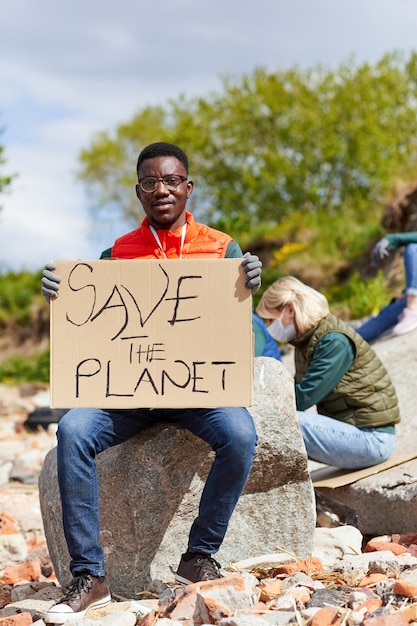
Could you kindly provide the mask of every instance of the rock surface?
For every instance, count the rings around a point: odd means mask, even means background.
[[[127,442],[97,455],[97,466],[100,494],[101,540],[105,553],[107,571],[113,592],[133,598],[154,578],[171,579],[182,552],[186,549],[189,529],[196,515],[201,492],[212,461],[212,454],[209,446],[184,429],[159,424]],[[253,467],[245,489],[234,512],[224,541],[216,558],[223,564],[274,551],[277,545],[304,558],[311,552],[315,517],[314,495],[308,471],[305,449],[296,419],[292,377],[281,363],[271,358],[255,358],[254,385],[254,404],[250,410],[255,422],[259,438]],[[40,476],[39,487],[41,508],[49,551],[58,579],[62,585],[69,581],[69,558],[62,530],[59,495],[56,477],[56,449],[47,454]]]

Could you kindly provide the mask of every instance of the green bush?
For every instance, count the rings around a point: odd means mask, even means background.
[[[0,363],[0,382],[8,384],[18,384],[22,382],[38,382],[49,383],[50,365],[50,351],[48,347],[32,358],[25,358],[18,356],[12,357],[6,361]]]
[[[4,323],[12,318],[21,326],[27,326],[31,324],[33,317],[32,308],[34,303],[40,296],[40,273],[32,273],[25,271],[17,273],[13,272],[6,274],[0,274],[0,322]]]
[[[359,319],[376,313],[389,302],[391,295],[387,289],[387,282],[382,270],[379,270],[374,278],[365,281],[358,271],[352,275],[346,284],[334,286],[326,295],[331,305],[335,310],[335,314],[340,314],[341,310],[346,310],[351,319]]]

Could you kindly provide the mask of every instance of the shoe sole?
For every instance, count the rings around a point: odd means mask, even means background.
[[[417,327],[417,323],[413,325],[412,326],[398,332],[393,329],[392,334],[395,336],[400,336],[409,332],[416,329]]]
[[[83,611],[68,613],[50,612],[48,616],[48,612],[44,615],[43,620],[46,624],[62,624],[70,620],[74,620],[82,618],[91,610],[96,609],[102,608],[108,605],[111,601],[111,594],[101,599],[96,601]]]
[[[187,579],[177,574],[175,576],[176,583],[177,582],[187,585],[190,584],[194,584],[193,581]]]

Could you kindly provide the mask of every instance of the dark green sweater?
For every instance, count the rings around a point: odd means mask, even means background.
[[[406,232],[402,233],[388,234],[385,237],[388,239],[390,248],[392,249],[396,249],[402,246],[404,246],[410,243],[417,243],[417,232]]]

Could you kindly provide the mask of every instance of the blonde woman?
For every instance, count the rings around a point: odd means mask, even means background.
[[[292,344],[295,348],[295,394],[298,419],[309,459],[347,469],[358,469],[368,467],[387,460],[393,451],[395,440],[395,424],[400,421],[398,402],[395,389],[385,368],[377,355],[367,342],[347,324],[330,313],[328,302],[324,295],[293,277],[289,276],[279,279],[264,293],[256,309],[257,314],[270,322],[268,330],[277,341]],[[307,411],[314,405],[318,413]]]

